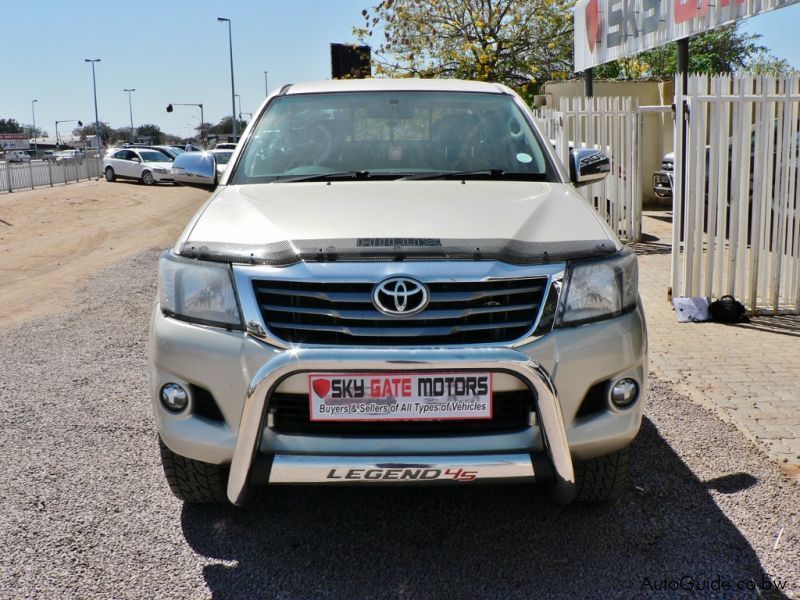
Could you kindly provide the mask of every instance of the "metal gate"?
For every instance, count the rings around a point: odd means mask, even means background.
[[[800,186],[798,182],[798,166],[800,159],[800,93],[798,74],[782,77],[692,76],[685,91],[680,76],[676,81],[675,187],[673,197],[673,216],[672,287],[674,295],[716,297],[732,294],[753,311],[800,312]],[[680,161],[684,132],[680,124],[685,121],[686,161]]]
[[[557,154],[565,165],[569,165],[569,153],[572,148],[595,148],[607,154],[611,160],[612,173],[601,182],[583,187],[578,190],[617,234],[623,240],[630,243],[641,240],[641,224],[642,202],[640,179],[641,175],[641,158],[639,144],[641,125],[641,116],[633,99],[596,97],[592,98],[561,98],[558,110],[542,109],[534,112],[539,130],[554,144]]]

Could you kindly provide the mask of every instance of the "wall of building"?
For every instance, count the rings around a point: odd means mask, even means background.
[[[674,125],[673,112],[664,114],[645,114],[641,139],[642,157],[642,196],[644,204],[657,205],[669,204],[671,202],[658,199],[652,192],[652,174],[660,168],[662,157],[673,150],[673,141]],[[669,106],[673,105],[674,89],[674,81],[644,80],[629,81],[611,80],[594,80],[594,97],[632,97],[637,101],[639,106]],[[546,107],[558,108],[561,98],[584,97],[584,82],[580,80],[545,82],[542,92]]]

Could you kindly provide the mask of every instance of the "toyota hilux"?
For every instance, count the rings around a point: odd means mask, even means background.
[[[251,488],[286,484],[415,485],[529,482],[544,486],[558,503],[610,500],[624,491],[631,442],[639,431],[647,377],[645,321],[638,295],[636,257],[573,188],[601,180],[609,171],[609,159],[595,149],[573,149],[568,166],[559,161],[521,98],[504,85],[450,80],[376,79],[286,85],[265,100],[221,174],[211,153],[185,153],[175,160],[171,173],[176,182],[214,190],[171,249],[160,257],[158,298],[152,316],[149,352],[151,391],[166,478],[174,494],[186,502],[243,502]]]

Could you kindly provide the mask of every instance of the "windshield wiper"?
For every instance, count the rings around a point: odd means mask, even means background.
[[[293,176],[279,176],[274,179],[273,182],[289,183],[294,182],[302,182],[325,181],[336,179],[352,179],[356,180],[363,179],[367,179],[371,177],[370,173],[365,170],[356,171],[355,169],[350,171],[346,171],[327,173],[321,173]]]
[[[479,169],[481,170],[458,171],[446,171],[431,173],[422,173],[401,178],[404,180],[423,180],[446,179],[464,179],[468,177],[485,178],[495,179],[500,178],[530,181],[547,181],[548,177],[547,173],[507,172],[502,169]]]

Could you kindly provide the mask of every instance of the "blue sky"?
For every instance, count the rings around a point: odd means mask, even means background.
[[[289,82],[325,79],[330,76],[329,43],[354,41],[350,29],[361,21],[360,10],[377,3],[373,0],[236,0],[214,3],[203,0],[139,0],[132,2],[81,0],[8,0],[2,2],[3,26],[0,30],[4,57],[0,62],[0,117],[12,117],[21,122],[31,122],[31,100],[36,98],[36,123],[54,136],[54,120],[80,119],[86,122],[94,121],[91,70],[84,58],[102,58],[96,66],[99,116],[116,128],[129,124],[127,88],[133,88],[134,124],[157,122],[165,131],[188,136],[199,122],[199,108],[181,106],[169,115],[164,109],[168,103],[204,103],[206,121],[216,122],[231,111],[227,25],[216,21],[220,15],[232,20],[236,91],[241,95],[243,112],[254,112],[265,96],[264,73],[267,69],[270,89]],[[800,46],[796,41],[800,4],[746,21],[746,30],[764,35],[762,41],[775,54],[800,68]],[[60,131],[67,132],[72,125],[62,125]]]

